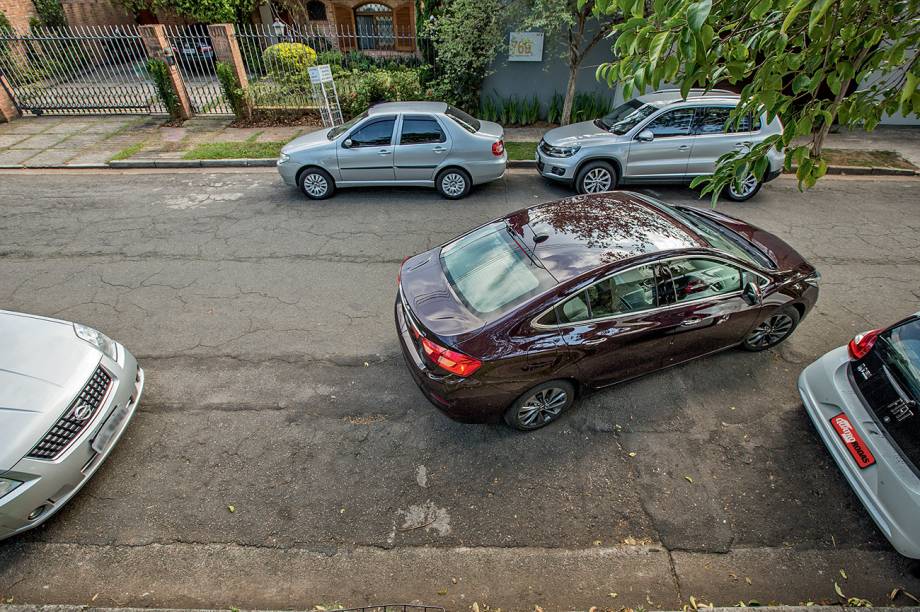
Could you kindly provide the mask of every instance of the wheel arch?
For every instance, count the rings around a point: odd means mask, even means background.
[[[300,186],[302,177],[305,171],[312,169],[317,169],[321,170],[325,172],[329,175],[333,182],[333,187],[337,186],[336,185],[336,179],[333,173],[328,169],[320,165],[316,164],[307,164],[298,169],[295,176],[295,181],[296,185]]]
[[[617,174],[617,183],[619,184],[623,177],[622,164],[619,159],[614,156],[601,155],[597,155],[582,160],[576,165],[573,175],[573,180],[575,180],[585,165],[592,162],[601,161],[608,163],[613,167]]]

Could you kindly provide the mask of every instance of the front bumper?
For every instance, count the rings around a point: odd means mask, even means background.
[[[910,558],[920,558],[920,495],[920,481],[881,431],[859,397],[849,377],[849,358],[846,347],[841,347],[828,353],[806,368],[799,377],[798,388],[806,410],[823,441],[846,479],[879,528],[899,553]],[[831,418],[843,412],[875,459],[875,463],[863,469],[859,468],[831,423]]]
[[[505,409],[515,400],[518,394],[503,391],[475,379],[439,374],[428,367],[419,354],[411,337],[398,295],[395,306],[395,319],[403,355],[408,369],[418,387],[429,402],[449,417],[457,421],[468,423],[492,423],[500,421]]]
[[[56,460],[48,461],[25,457],[3,476],[24,482],[0,500],[0,540],[7,538],[42,524],[63,507],[88,481],[114,448],[133,417],[144,387],[144,373],[131,354],[119,344],[119,351],[125,354],[120,364],[103,357],[102,365],[113,375],[113,388],[95,419]],[[93,442],[111,416],[122,419],[105,448],[98,452],[92,448]],[[43,509],[32,520],[28,517],[39,509]]]
[[[566,158],[549,157],[543,154],[538,147],[536,152],[535,159],[538,172],[542,176],[553,180],[566,182],[570,183],[574,181],[575,170],[577,166],[577,156]]]
[[[285,162],[281,162],[280,159],[276,164],[277,169],[285,184],[289,186],[297,186],[296,176],[299,169],[299,166],[295,163],[293,159],[289,159]]]

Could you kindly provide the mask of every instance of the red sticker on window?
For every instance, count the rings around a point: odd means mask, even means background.
[[[876,463],[874,457],[865,444],[861,437],[852,425],[843,412],[830,419],[831,423],[859,467],[863,469]]]

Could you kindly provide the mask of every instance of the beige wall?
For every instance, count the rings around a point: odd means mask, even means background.
[[[111,0],[62,0],[62,4],[69,26],[115,25],[122,25],[133,24],[135,21],[132,15],[120,5]]]
[[[35,9],[31,0],[0,0],[0,9],[6,16],[13,27],[18,30],[23,30],[28,28],[30,18],[36,15]]]

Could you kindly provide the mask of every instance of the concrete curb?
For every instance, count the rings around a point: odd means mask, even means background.
[[[135,608],[101,607],[78,605],[59,605],[5,604],[0,606],[0,612],[163,612],[229,612],[225,609],[188,609],[166,608]],[[846,606],[826,605],[800,606],[767,605],[769,606],[757,606],[756,610],[766,612],[837,612],[848,611],[858,612],[866,609]],[[920,606],[906,606],[904,607],[872,607],[873,612],[900,612],[920,610]],[[717,607],[705,609],[710,612],[738,612],[739,607]],[[418,603],[412,604],[407,602],[407,608],[410,612],[414,610],[421,610],[424,605]],[[277,612],[268,610],[258,610],[232,609],[236,612]],[[368,603],[365,607],[375,609],[382,609],[383,605]],[[309,609],[296,610],[291,609],[284,612],[310,612]],[[435,603],[428,603],[428,608],[440,606]],[[360,604],[353,607],[361,608]],[[658,612],[668,612],[666,609]]]

